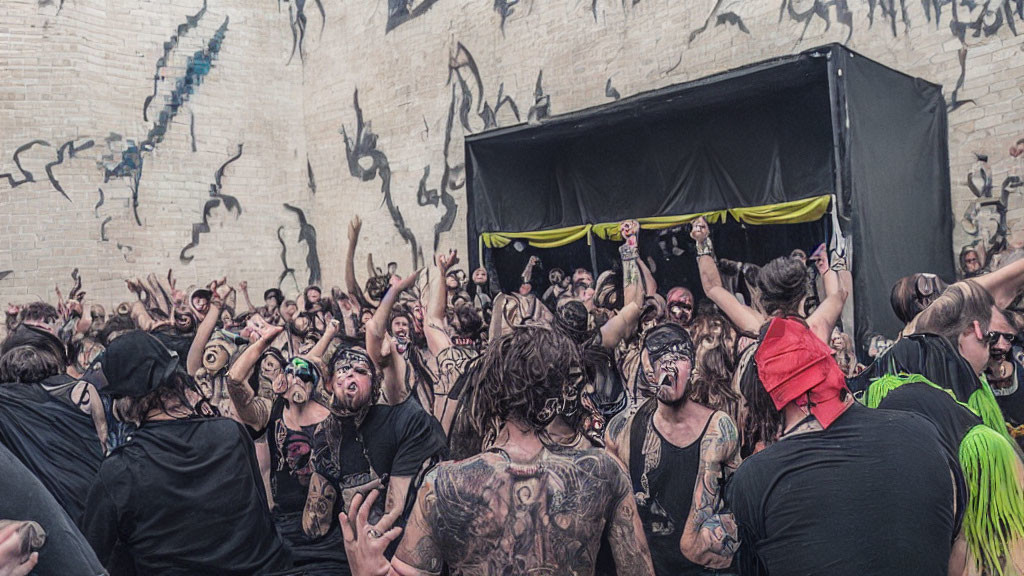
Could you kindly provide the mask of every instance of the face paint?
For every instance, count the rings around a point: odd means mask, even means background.
[[[285,386],[275,385],[275,392],[285,394],[287,400],[295,404],[305,404],[309,399],[313,390],[319,381],[319,373],[309,362],[302,358],[296,358],[292,359],[284,371],[284,378]],[[284,388],[284,392],[279,392],[280,388]]]
[[[373,362],[365,352],[358,348],[350,348],[340,353],[335,357],[333,365],[331,409],[332,413],[341,417],[357,415],[362,412],[375,402],[378,391],[376,385],[376,372]]]
[[[644,396],[655,396],[663,403],[674,404],[684,401],[693,366],[694,348],[692,341],[686,331],[674,324],[664,324],[654,328],[645,336],[641,359],[643,371],[636,385],[643,390]]]

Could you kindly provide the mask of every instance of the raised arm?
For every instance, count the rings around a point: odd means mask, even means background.
[[[636,327],[640,317],[641,311],[635,302],[629,302],[615,316],[610,319],[600,328],[601,338],[601,346],[608,349],[614,349],[620,342],[628,337]]]
[[[635,303],[637,307],[642,308],[645,294],[643,273],[639,265],[640,261],[636,235],[639,229],[639,224],[634,220],[628,220],[620,223],[619,229],[625,243],[619,247],[622,269],[624,303]]]
[[[250,296],[248,292],[248,288],[247,281],[240,281],[239,284],[238,289],[241,293],[245,302],[249,312],[254,313],[256,312],[256,308],[251,301]]]
[[[261,430],[265,428],[269,421],[272,403],[269,399],[256,396],[248,382],[249,376],[264,352],[270,347],[272,342],[283,329],[283,327],[267,325],[260,334],[259,340],[247,347],[229,368],[226,379],[230,399],[240,419],[246,424],[256,430]]]
[[[705,293],[737,327],[742,334],[757,334],[767,319],[760,313],[752,308],[741,303],[735,296],[723,287],[709,233],[708,225],[705,219],[701,217],[694,221],[690,237],[697,243],[697,261],[702,287]]]
[[[991,293],[998,308],[1006,308],[1024,288],[1024,260],[1018,260],[997,270],[972,279]]]
[[[739,444],[736,426],[729,416],[722,412],[715,412],[700,447],[700,466],[694,490],[693,501],[680,542],[681,553],[690,561],[712,569],[724,569],[730,565],[739,545],[735,520],[731,514],[721,513],[723,469],[726,476],[739,466]]]
[[[351,297],[356,299],[363,306],[369,306],[375,304],[368,301],[359,286],[356,278],[355,269],[355,253],[361,228],[361,220],[358,216],[354,216],[349,224],[348,233],[349,244],[346,252],[345,271],[345,277],[346,289]]]
[[[458,262],[457,251],[452,250],[446,255],[440,254],[435,257],[438,273],[433,283],[430,299],[427,304],[424,331],[430,353],[436,357],[445,349],[451,346],[452,342],[447,330],[447,321],[445,315],[447,304],[448,290],[446,280],[448,270]]]
[[[384,374],[383,389],[388,402],[394,404],[402,401],[407,393],[408,387],[405,381],[406,363],[403,357],[389,346],[385,347],[385,338],[391,313],[399,294],[414,285],[420,271],[416,271],[390,288],[385,295],[366,328],[366,344],[367,352],[376,365],[380,367]]]
[[[340,331],[340,322],[336,319],[331,319],[327,324],[324,332],[318,341],[310,351],[309,355],[314,356],[319,358],[323,358],[332,340],[337,336]]]
[[[807,319],[808,326],[819,339],[828,344],[830,340],[832,331],[842,313],[843,308],[848,297],[848,293],[844,286],[842,275],[849,275],[841,258],[837,258],[830,268],[827,253],[823,252],[814,257],[814,262],[819,274],[823,280],[826,296],[813,313]]]
[[[189,349],[186,365],[188,374],[194,376],[202,365],[202,360],[206,344],[208,343],[213,333],[220,318],[220,313],[223,303],[215,289],[211,298],[209,311],[197,327],[196,334]]]

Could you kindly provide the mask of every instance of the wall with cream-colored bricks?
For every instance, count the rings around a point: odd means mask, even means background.
[[[53,302],[55,284],[67,292],[72,285],[71,272],[77,266],[90,299],[109,304],[129,298],[123,279],[174,267],[180,289],[224,273],[233,278],[248,277],[255,288],[276,284],[280,269],[279,225],[296,260],[303,258],[297,217],[282,207],[284,201],[310,208],[304,168],[297,159],[304,156],[301,66],[286,66],[292,45],[288,12],[272,1],[224,0],[204,0],[1,0],[0,5],[0,272],[11,271],[0,282],[0,302],[21,302],[41,297]],[[208,49],[225,21],[226,27],[209,71],[194,69],[191,78],[202,77],[166,123],[164,137],[143,155],[138,191],[138,223],[132,208],[132,176],[105,176],[108,169],[131,172],[122,161],[131,142],[140,147],[164,110],[170,110],[178,84],[189,78],[188,61]],[[237,198],[242,213],[228,212],[222,202],[208,213],[209,232],[201,234],[187,266],[180,258],[182,249],[191,242],[193,225],[200,222],[217,171],[243,144],[243,154],[223,171],[220,193]],[[66,142],[73,142],[50,172],[67,197],[60,194],[45,172]],[[28,177],[14,164],[16,150],[39,140],[17,156]],[[143,118],[144,103],[153,92],[156,75],[156,94]],[[167,43],[166,65],[156,68]]]
[[[463,136],[485,130],[484,110],[494,110],[499,127],[526,121],[532,107],[547,104],[555,115],[835,41],[891,67],[942,85],[950,105],[950,156],[956,247],[986,237],[995,226],[994,210],[974,212],[967,174],[984,190],[977,154],[986,155],[995,198],[1008,177],[1022,175],[1024,158],[1009,153],[1024,131],[1024,5],[1014,0],[879,0],[418,0],[320,0],[209,0],[207,13],[179,45],[166,78],[180,76],[183,62],[231,18],[218,58],[154,151],[146,153],[138,198],[142,227],[135,223],[126,179],[104,180],[97,162],[123,144],[104,141],[111,132],[139,141],[153,123],[142,120],[142,103],[152,91],[155,62],[178,25],[202,8],[202,0],[66,0],[57,12],[60,0],[3,0],[0,7],[0,172],[17,172],[11,156],[19,146],[38,138],[51,143],[21,154],[37,181],[13,189],[0,178],[0,269],[14,272],[0,282],[0,299],[22,299],[45,292],[79,266],[90,290],[118,300],[122,277],[173,267],[186,284],[219,273],[248,278],[255,289],[278,283],[286,265],[296,271],[282,282],[287,293],[308,280],[308,241],[299,241],[298,215],[281,208],[286,201],[302,209],[316,233],[317,254],[326,284],[341,284],[348,220],[357,213],[364,221],[356,271],[365,280],[365,257],[372,252],[379,267],[394,259],[406,273],[418,258],[412,240],[428,261],[436,241],[441,248],[466,247]],[[189,265],[178,258],[202,212],[216,170],[244,142],[244,154],[224,171],[223,192],[238,198],[244,212],[237,219],[222,205],[214,209]],[[53,169],[71,201],[54,190],[41,167],[54,160],[57,146],[72,138],[97,144]],[[1008,222],[1012,230],[1024,230],[1024,203],[1016,187],[1010,195]],[[196,152],[191,152],[190,115],[194,111]],[[105,241],[100,238],[100,223],[110,216]],[[152,110],[172,87],[162,85]],[[106,204],[93,210],[102,186]],[[465,126],[458,111],[470,107]]]

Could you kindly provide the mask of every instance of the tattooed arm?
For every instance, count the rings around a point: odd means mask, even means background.
[[[333,521],[332,514],[337,497],[337,493],[335,489],[325,477],[315,471],[311,476],[305,505],[302,517],[302,528],[305,535],[312,539],[320,538],[327,534]]]
[[[256,396],[247,381],[251,372],[254,368],[260,357],[270,346],[272,342],[284,328],[277,326],[269,326],[262,332],[259,340],[248,347],[229,368],[226,379],[229,396],[235,410],[242,422],[257,430],[265,429],[269,421],[272,402],[268,399]]]
[[[641,575],[654,575],[654,571],[652,561],[642,524],[639,517],[629,479],[624,470],[616,469],[617,477],[615,481],[619,487],[615,492],[616,501],[613,505],[610,523],[607,529],[608,537],[618,574]]]
[[[388,484],[386,500],[385,501],[384,514],[395,521],[400,517],[405,507],[410,487],[412,480],[412,476],[403,476],[399,477],[390,477]]]
[[[729,566],[739,546],[735,521],[732,515],[719,513],[723,499],[719,482],[725,470],[726,475],[739,466],[739,446],[737,429],[730,417],[722,412],[716,412],[700,445],[700,465],[694,491],[693,501],[680,542],[680,549],[684,556],[691,561],[712,569],[723,569]]]
[[[605,431],[605,449],[620,465],[628,474],[628,464],[624,460],[624,453],[622,449],[625,442],[628,442],[628,436],[626,432],[628,420],[628,411],[622,411],[617,414],[609,421]]]
[[[396,552],[391,564],[392,574],[403,576],[440,575],[443,565],[443,560],[439,544],[432,532],[432,527],[437,526],[436,509],[437,495],[434,489],[437,473],[436,469],[428,474],[418,492],[417,499],[405,530],[405,535]]]

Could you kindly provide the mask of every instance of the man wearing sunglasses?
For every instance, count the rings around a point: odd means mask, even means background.
[[[1016,329],[1012,331],[990,330],[986,336],[989,343],[990,361],[984,372],[1006,422],[1011,435],[1018,445],[1024,448],[1024,384],[1024,347]],[[1016,328],[1017,323],[1006,317],[1005,319]],[[1006,313],[1000,313],[1004,318]]]

